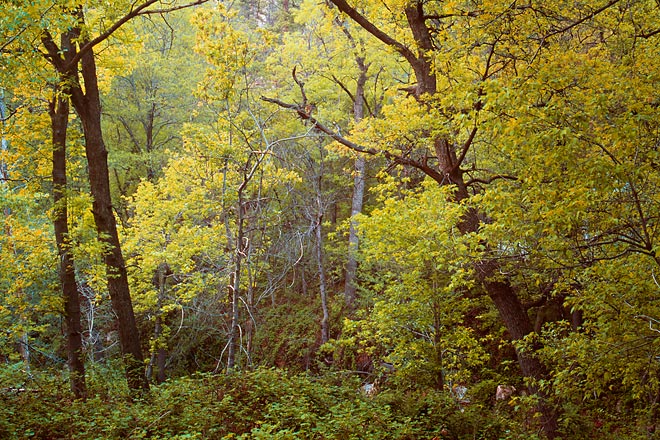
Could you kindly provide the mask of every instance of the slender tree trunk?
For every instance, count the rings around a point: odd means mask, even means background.
[[[4,137],[5,119],[8,118],[6,105],[4,99],[4,89],[0,88],[0,120],[1,118],[0,126],[2,129],[2,133],[0,133],[0,152],[6,151],[8,147],[8,141]],[[6,163],[4,161],[0,161],[0,183],[4,183],[8,178],[8,172]]]
[[[444,359],[443,352],[443,347],[441,335],[442,327],[441,316],[439,311],[440,307],[438,303],[433,303],[432,306],[433,311],[434,331],[433,339],[435,360],[436,376],[436,390],[444,390],[445,385],[444,380],[443,363]]]
[[[239,321],[240,317],[239,302],[241,274],[244,251],[243,245],[244,241],[244,222],[243,211],[244,207],[243,194],[244,187],[248,184],[245,180],[238,191],[237,212],[237,230],[235,246],[235,255],[234,270],[231,288],[231,323],[228,346],[227,365],[226,371],[229,373],[235,369],[237,352],[239,347],[238,342],[239,336]]]
[[[356,280],[358,263],[357,260],[357,255],[359,247],[359,239],[357,231],[357,223],[356,216],[362,212],[365,187],[365,182],[366,160],[362,154],[356,159],[354,167],[354,180],[349,235],[348,258],[346,265],[345,292],[345,302],[349,312],[354,309],[357,296],[357,291]]]
[[[315,226],[317,263],[319,272],[319,284],[322,313],[321,328],[321,343],[323,344],[329,341],[329,314],[327,298],[327,286],[323,261],[324,261],[323,252],[322,220],[322,213],[319,213]]]
[[[247,287],[246,292],[246,303],[245,303],[247,314],[245,326],[245,349],[247,358],[246,365],[252,367],[252,360],[253,340],[255,331],[255,327],[253,318],[254,302],[253,274],[251,268],[251,252],[252,248],[248,246],[246,250]],[[252,239],[248,236],[248,243],[252,243]]]
[[[157,301],[157,309],[154,330],[154,348],[151,354],[146,376],[149,378],[153,377],[153,367],[156,366],[156,382],[159,384],[165,382],[166,378],[165,370],[167,355],[166,343],[163,339],[163,308],[165,300],[167,277],[170,270],[167,263],[160,263],[154,276],[153,283],[158,292]]]
[[[66,156],[66,144],[69,110],[68,98],[59,96],[54,98],[50,106],[49,112],[51,120],[53,152],[52,168],[54,208],[53,213],[53,221],[59,259],[59,274],[62,292],[64,300],[67,343],[67,351],[71,390],[74,396],[79,399],[86,399],[85,365],[84,365],[81,320],[81,311],[78,291],[75,276],[73,257],[70,250],[68,223],[67,195]]]
[[[354,172],[354,178],[349,235],[348,260],[346,266],[345,289],[345,302],[349,312],[353,310],[355,301],[357,296],[356,281],[357,269],[357,255],[359,243],[359,238],[357,232],[357,221],[355,217],[362,212],[365,187],[365,178],[366,160],[364,155],[359,155],[355,161]],[[353,109],[355,122],[361,121],[364,116],[364,107],[365,103],[364,90],[367,78],[367,68],[363,57],[357,57],[356,61],[360,70],[360,75],[358,78]]]
[[[324,250],[322,228],[322,222],[324,213],[323,192],[324,160],[324,148],[322,144],[319,144],[319,165],[318,172],[316,176],[316,211],[310,210],[310,218],[315,235],[316,240],[316,252],[319,281],[319,290],[321,302],[321,310],[322,314],[321,325],[321,343],[323,344],[329,341],[329,314],[327,292],[327,285],[324,266]],[[313,171],[313,161],[310,157],[310,164]]]
[[[162,384],[166,379],[166,363],[167,355],[166,342],[163,335],[163,308],[165,299],[166,289],[167,266],[161,268],[159,275],[159,292],[158,303],[159,313],[157,317],[158,333],[157,339],[158,341],[156,366],[157,364],[157,383]]]

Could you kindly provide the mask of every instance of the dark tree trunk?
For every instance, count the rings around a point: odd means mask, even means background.
[[[85,137],[85,147],[88,164],[89,180],[93,201],[93,214],[100,239],[108,246],[104,258],[108,279],[108,286],[113,308],[117,316],[120,341],[125,363],[129,388],[136,390],[148,390],[148,382],[144,373],[142,349],[131,300],[125,263],[121,250],[116,223],[112,207],[109,178],[109,171],[107,159],[108,154],[103,141],[101,125],[101,110],[95,63],[93,51],[89,50],[81,59],[82,71],[85,84],[85,94],[83,99],[76,99],[72,101],[82,123]]]
[[[426,26],[422,2],[416,2],[405,8],[406,17],[414,38],[417,45],[417,54],[414,59],[408,60],[415,73],[417,84],[415,94],[418,98],[425,94],[434,95],[437,90],[437,83],[431,60],[429,55],[434,49],[429,28]]]
[[[66,144],[69,110],[68,98],[60,96],[54,98],[50,105],[49,114],[51,119],[53,155],[52,162],[53,194],[54,202],[53,219],[54,229],[59,259],[59,274],[65,309],[64,308],[66,328],[68,365],[70,374],[70,384],[73,395],[79,399],[86,399],[86,387],[81,324],[81,313],[79,297],[75,276],[74,263],[70,248],[68,224],[67,194],[66,157]]]
[[[61,76],[62,83],[66,85],[71,101],[81,121],[85,140],[85,148],[88,165],[88,176],[93,203],[93,213],[99,238],[106,247],[103,258],[106,267],[108,287],[113,309],[117,316],[120,344],[124,360],[128,385],[131,390],[148,390],[149,386],[144,370],[142,349],[133,310],[124,258],[121,251],[116,222],[112,207],[107,158],[108,154],[104,144],[101,126],[101,107],[94,53],[91,49],[84,53],[80,59],[80,66],[85,88],[81,85],[77,65],[68,65],[68,61],[76,54],[76,44],[85,44],[78,29],[73,29],[62,36],[62,49],[58,47],[47,32],[41,39],[48,52],[48,59],[57,69]],[[81,25],[85,22],[81,9],[78,14]]]
[[[154,276],[153,283],[158,292],[156,309],[156,315],[154,329],[154,349],[152,352],[146,374],[147,378],[152,378],[154,364],[156,367],[156,383],[160,384],[166,381],[166,375],[165,371],[167,355],[166,343],[163,337],[163,321],[164,323],[163,308],[166,294],[167,282],[167,278],[170,273],[169,265],[166,263],[161,263],[157,268]]]
[[[492,266],[488,267],[480,263],[478,269],[486,269],[481,272],[481,280],[488,294],[495,306],[513,341],[519,341],[534,331],[532,324],[517,295],[509,282],[505,281],[492,281]],[[531,384],[529,388],[531,393],[538,395],[541,399],[537,409],[542,415],[541,423],[544,432],[550,438],[555,438],[558,434],[558,412],[548,404],[546,393],[535,384]],[[535,350],[525,351],[516,350],[518,360],[523,376],[537,381],[543,379],[547,379],[549,375],[547,368],[535,355],[535,351],[541,347],[533,347]]]

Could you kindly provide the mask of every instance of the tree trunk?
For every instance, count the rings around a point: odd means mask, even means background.
[[[354,179],[349,235],[348,258],[346,265],[345,290],[345,302],[349,312],[354,309],[357,296],[357,288],[356,284],[357,268],[358,264],[357,259],[357,254],[359,247],[359,238],[357,232],[357,221],[355,217],[362,212],[365,187],[365,178],[366,162],[365,157],[361,155],[356,159],[354,169],[355,174]]]
[[[116,222],[113,211],[110,192],[109,173],[107,158],[108,154],[104,144],[101,126],[101,108],[96,66],[93,49],[82,54],[80,65],[85,88],[81,85],[77,65],[68,66],[66,61],[75,55],[77,44],[85,44],[85,39],[80,37],[80,29],[73,29],[62,35],[62,50],[57,46],[47,33],[41,39],[49,53],[48,59],[57,69],[61,76],[62,83],[66,85],[73,105],[82,123],[88,167],[88,176],[93,203],[93,214],[99,239],[105,245],[104,262],[106,267],[108,288],[114,312],[117,316],[120,344],[124,360],[128,385],[131,390],[148,390],[149,386],[144,370],[142,349],[133,310],[124,258],[121,251]],[[80,25],[85,24],[81,8],[78,12]]]
[[[319,273],[319,284],[322,313],[321,328],[321,343],[323,344],[329,341],[329,313],[327,299],[327,286],[323,261],[323,241],[321,225],[322,221],[322,214],[319,214],[315,225],[316,244],[317,262]]]
[[[530,320],[513,288],[508,281],[492,281],[492,265],[482,272],[482,282],[489,296],[493,302],[514,343],[521,340],[534,331]],[[555,438],[558,434],[558,411],[549,405],[547,399],[547,394],[532,382],[529,387],[530,392],[539,396],[541,400],[537,408],[541,416],[541,424],[543,431],[548,438]],[[530,351],[521,351],[516,349],[517,358],[524,377],[537,381],[548,378],[549,374],[547,368],[535,355],[535,351],[541,347],[536,347]],[[482,268],[486,265],[479,263]]]
[[[425,94],[432,95],[436,93],[437,89],[437,83],[430,55],[434,49],[429,28],[426,25],[426,20],[423,8],[423,3],[419,1],[409,5],[405,10],[406,17],[414,38],[417,45],[417,54],[416,59],[410,59],[409,61],[414,71],[417,82],[417,86],[415,92],[415,96],[419,98]]]
[[[321,325],[321,345],[329,341],[329,316],[327,292],[327,284],[324,266],[324,256],[322,226],[322,222],[324,213],[323,192],[324,160],[324,146],[319,142],[319,167],[318,172],[315,177],[316,189],[316,211],[310,209],[309,215],[315,235],[316,240],[316,254],[319,282],[319,290],[321,302],[321,310],[322,314]],[[310,158],[310,162],[313,171],[313,159]]]
[[[433,340],[435,360],[434,364],[436,377],[435,383],[437,390],[444,390],[445,384],[443,366],[444,361],[443,350],[443,345],[441,336],[442,328],[441,315],[439,311],[439,304],[434,302],[432,305],[433,313],[433,319],[434,323],[433,327],[434,331]]]
[[[245,364],[249,367],[252,367],[253,342],[255,331],[255,325],[253,313],[255,305],[254,302],[254,281],[251,266],[251,252],[252,248],[248,247],[246,251],[247,286],[246,293],[246,300],[245,305],[247,313],[247,317],[245,325],[245,350],[247,359]],[[248,243],[252,242],[251,237],[248,237]]]
[[[166,376],[165,371],[167,355],[166,343],[163,339],[163,308],[165,300],[167,277],[170,272],[169,267],[167,263],[161,263],[157,268],[154,276],[153,283],[158,292],[154,330],[154,347],[152,351],[146,376],[149,378],[153,377],[153,367],[156,366],[156,383],[160,384],[166,381]]]
[[[69,110],[68,98],[59,96],[54,98],[50,105],[49,114],[51,119],[53,156],[52,162],[53,194],[54,203],[53,218],[54,229],[59,259],[59,274],[64,303],[64,314],[66,326],[68,364],[70,375],[70,385],[73,395],[79,399],[86,399],[85,368],[83,354],[80,301],[75,276],[73,256],[70,251],[70,245],[68,225],[66,159],[66,144]]]
[[[7,110],[4,99],[4,89],[0,88],[0,127],[2,127],[2,132],[0,136],[0,152],[6,151],[8,147],[8,141],[4,137],[4,129],[5,121],[8,116],[7,114]],[[8,172],[6,163],[4,161],[0,161],[0,184],[8,180]]]
[[[229,374],[235,367],[238,348],[239,330],[239,321],[240,317],[239,308],[239,301],[241,274],[244,251],[243,247],[244,239],[244,219],[243,212],[244,208],[243,191],[247,183],[246,179],[238,190],[237,213],[237,230],[235,246],[235,259],[232,283],[230,287],[231,293],[231,324],[228,345],[227,366],[226,370]]]
[[[366,160],[364,155],[359,155],[355,162],[354,173],[354,178],[349,235],[348,257],[346,266],[345,287],[345,302],[349,312],[354,309],[354,305],[357,295],[356,283],[357,265],[357,254],[359,243],[359,238],[357,232],[357,225],[355,217],[362,212],[365,187],[365,178]],[[364,90],[367,78],[367,68],[363,57],[357,57],[356,61],[360,70],[360,75],[358,78],[353,109],[354,115],[354,119],[356,123],[362,120],[364,116],[364,107],[365,103]]]

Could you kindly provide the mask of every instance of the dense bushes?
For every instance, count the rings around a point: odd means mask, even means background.
[[[348,373],[327,373],[320,378],[303,374],[291,375],[282,370],[264,369],[227,375],[199,374],[170,381],[153,388],[149,396],[131,401],[120,366],[97,364],[88,374],[90,396],[86,402],[71,400],[66,378],[60,371],[34,372],[26,382],[24,373],[18,364],[0,367],[0,438],[5,439],[234,439],[447,439],[537,439],[533,408],[521,395],[508,402],[495,402],[492,392],[496,384],[491,380],[476,385],[468,391],[470,403],[462,406],[448,393],[433,390],[389,389],[385,387],[372,397],[360,392],[361,381]],[[566,438],[646,438],[646,434],[623,420],[610,426],[584,412],[564,418]]]
[[[141,400],[130,401],[118,368],[94,371],[90,376],[90,397],[86,402],[70,400],[65,376],[38,374],[26,382],[21,382],[22,372],[16,369],[4,368],[1,373],[0,418],[0,438],[83,439],[173,438],[314,439],[387,439],[476,438],[499,438],[507,431],[493,409],[477,404],[462,411],[449,396],[435,392],[397,392],[385,390],[371,398],[360,392],[360,382],[355,378],[341,374],[329,374],[321,379],[303,375],[288,375],[281,370],[264,369],[227,376],[202,374],[170,381],[153,389],[151,395]]]

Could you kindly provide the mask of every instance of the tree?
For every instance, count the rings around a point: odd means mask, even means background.
[[[469,202],[473,194],[481,192],[480,186],[500,179],[515,178],[499,172],[493,173],[468,166],[479,139],[476,135],[483,129],[482,112],[487,88],[489,83],[516,76],[515,62],[525,54],[499,52],[499,47],[509,43],[505,20],[518,18],[514,9],[503,5],[488,5],[494,9],[480,10],[471,5],[437,5],[418,2],[384,12],[368,5],[362,13],[343,0],[337,0],[332,3],[367,32],[399,54],[407,62],[415,76],[416,84],[408,90],[414,99],[400,100],[399,113],[416,120],[416,126],[390,136],[395,139],[401,151],[384,148],[377,144],[372,148],[353,143],[321,123],[303,107],[274,101],[284,107],[295,109],[300,117],[311,122],[315,128],[325,133],[344,145],[357,151],[383,155],[396,164],[415,167],[441,185],[451,185],[455,190],[449,197],[454,203],[464,204]],[[513,341],[521,341],[534,331],[515,285],[511,277],[502,277],[499,263],[485,254],[482,259],[475,259],[473,263],[474,276],[493,302]],[[548,378],[548,370],[534,354],[535,346],[518,352],[518,359],[523,375],[539,383]],[[557,414],[545,400],[547,393],[531,383],[530,388],[540,396],[539,410],[544,415],[541,423],[546,434],[551,438],[557,435]],[[477,235],[483,218],[476,206],[466,212],[457,226],[463,235]],[[391,15],[389,22],[399,29],[389,28],[384,30],[372,19],[366,18],[370,14],[379,19],[384,15]],[[474,38],[469,29],[478,29],[483,33],[478,36],[477,45],[469,46]],[[430,113],[444,122],[445,126],[424,118],[423,113]],[[452,33],[459,45],[448,45],[445,35]],[[491,249],[496,243],[483,242],[475,245],[485,250]],[[417,129],[418,142],[410,142],[405,133],[414,133]],[[485,47],[485,50],[475,51],[471,47]],[[438,68],[444,63],[448,66],[446,71]],[[438,96],[439,87],[447,96]],[[449,96],[458,98],[453,103],[448,100]],[[454,25],[459,28],[458,34],[452,29]],[[453,82],[463,85],[463,88],[454,86]],[[431,165],[429,158],[435,160],[435,165]],[[456,55],[465,57],[455,60]]]
[[[577,4],[559,11],[552,5],[521,7],[515,4],[419,3],[384,9],[365,3],[358,9],[341,0],[332,3],[370,34],[406,60],[417,82],[407,90],[413,97],[396,99],[391,107],[384,109],[388,122],[377,128],[377,121],[370,121],[371,141],[352,142],[299,105],[271,100],[283,107],[295,110],[299,117],[343,145],[359,152],[382,155],[393,163],[417,169],[441,185],[454,188],[447,200],[468,208],[455,226],[468,241],[466,258],[474,279],[494,304],[517,349],[518,360],[523,375],[532,381],[530,388],[541,398],[538,408],[543,415],[541,423],[547,437],[558,435],[557,415],[549,399],[553,392],[546,388],[553,363],[549,357],[541,358],[544,342],[537,337],[527,312],[534,304],[562,302],[576,287],[566,288],[562,281],[572,268],[598,261],[635,252],[653,257],[653,215],[638,188],[651,188],[645,171],[642,185],[633,172],[620,174],[624,163],[616,152],[631,133],[640,134],[639,119],[628,119],[630,113],[602,106],[602,97],[611,94],[595,84],[612,84],[611,70],[637,78],[626,66],[620,48],[639,48],[635,55],[646,60],[645,51],[656,44],[635,45],[656,35],[653,25],[634,24],[636,15],[654,17],[658,8],[644,2],[626,7],[631,19],[624,29],[614,1],[598,6]],[[603,206],[589,203],[596,193],[635,208],[615,215],[617,225],[602,223]],[[526,225],[525,235],[513,233],[501,216]],[[593,108],[593,116],[608,108],[601,125],[597,116],[580,117],[576,109]],[[547,258],[562,265],[542,264],[533,258],[536,249],[543,249]],[[612,100],[625,108],[640,99],[628,95]],[[595,149],[592,168],[582,166],[585,150]],[[569,222],[568,211],[581,218],[585,208],[595,217]],[[544,214],[528,224],[531,205]],[[573,179],[549,177],[566,174],[567,167],[576,172]],[[603,174],[613,176],[599,194]],[[616,115],[623,118],[617,125],[607,125]],[[640,90],[653,83],[642,80],[636,87]],[[524,195],[517,188],[532,188],[536,190]],[[584,178],[592,175],[600,176],[600,183]],[[638,170],[643,162],[636,162],[629,170]],[[578,259],[564,263],[565,254]],[[640,119],[646,119],[650,111],[645,108]],[[602,72],[596,60],[605,60]],[[529,284],[529,279],[536,279],[536,288]],[[640,108],[630,112],[640,116]],[[576,64],[589,70],[574,69]],[[576,243],[566,243],[565,236]]]
[[[112,49],[112,57],[123,61],[105,68],[113,74],[108,88],[102,90],[103,126],[109,151],[109,162],[113,201],[121,222],[126,222],[130,215],[124,204],[143,178],[153,181],[162,176],[162,169],[166,165],[169,153],[180,149],[182,142],[181,132],[184,123],[210,116],[200,114],[199,100],[193,94],[207,66],[202,58],[194,55],[194,27],[190,27],[191,11],[183,10],[155,20],[145,16],[128,23],[131,36],[122,39],[132,41]],[[134,61],[138,56],[140,60],[138,65]]]

